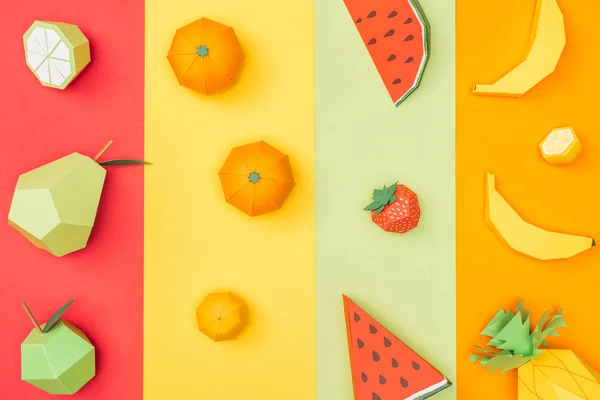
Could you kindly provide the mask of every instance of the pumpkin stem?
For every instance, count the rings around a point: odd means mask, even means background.
[[[94,158],[94,161],[97,161],[108,149],[113,143],[113,142],[111,139],[100,151]]]
[[[43,333],[43,332],[40,326],[30,310],[25,302],[21,304],[23,308],[26,313],[34,326],[39,332],[39,333]]]

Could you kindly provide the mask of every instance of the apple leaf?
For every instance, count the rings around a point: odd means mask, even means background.
[[[50,331],[55,324],[59,321],[61,317],[68,309],[72,304],[75,300],[71,300],[64,305],[52,315],[50,319],[47,322],[44,328],[42,333],[46,333]]]

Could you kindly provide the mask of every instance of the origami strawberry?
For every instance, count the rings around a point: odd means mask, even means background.
[[[373,193],[373,202],[368,205],[364,210],[371,211],[372,221],[388,232],[405,233],[415,228],[418,224],[421,212],[420,211],[417,195],[407,187],[396,183],[389,187],[384,186],[383,189],[375,189]]]

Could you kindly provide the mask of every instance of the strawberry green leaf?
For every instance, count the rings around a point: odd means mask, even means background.
[[[387,204],[391,204],[395,202],[397,198],[395,195],[392,195],[389,199]]]
[[[379,215],[385,208],[385,205],[381,205],[380,207],[376,209],[375,214],[375,216]]]
[[[64,305],[52,315],[50,319],[46,323],[42,333],[46,333],[50,331],[55,324],[59,321],[61,317],[68,309],[72,304],[75,300],[71,300]]]
[[[376,209],[380,207],[380,204],[376,202],[372,202],[366,207],[362,210],[370,211]]]
[[[391,187],[390,185],[390,190],[392,194],[394,194],[397,188],[397,186],[398,182],[394,183]]]

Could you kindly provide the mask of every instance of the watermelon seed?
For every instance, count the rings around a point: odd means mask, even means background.
[[[368,14],[367,18],[372,18],[376,16],[376,11],[372,10],[374,11],[372,11]]]
[[[361,339],[357,339],[357,342],[358,348],[362,348],[364,347],[364,343]]]
[[[420,370],[420,365],[414,361],[413,360],[412,365],[413,369],[418,370]]]
[[[398,363],[393,357],[392,360],[392,366],[393,368],[397,368],[398,367]]]
[[[405,20],[404,24],[409,24],[413,22],[412,18],[409,18]]]
[[[380,374],[379,379],[380,384],[384,385],[384,383],[385,385],[387,381],[385,377],[381,375]]]
[[[380,361],[380,357],[378,353],[374,351],[373,351],[372,355],[373,359],[375,362],[379,362]]]
[[[377,394],[373,392],[372,395],[372,400],[381,400],[381,399]]]
[[[361,373],[361,378],[363,382],[367,382],[368,380],[368,379],[365,373],[363,373],[365,372]]]
[[[392,344],[390,340],[386,337],[384,337],[384,346],[386,347],[390,347]]]
[[[409,34],[404,40],[405,41],[412,41],[414,38],[414,36]]]
[[[362,18],[358,18],[356,21],[356,23],[358,23],[362,22]]]
[[[396,16],[397,16],[397,12],[396,11],[392,11],[388,16],[388,18],[392,18]]]
[[[408,386],[409,385],[407,380],[402,377],[401,376],[400,383],[403,388],[407,388]]]
[[[371,38],[367,44],[370,45],[372,45],[376,43],[376,39],[375,38]]]
[[[355,322],[359,322],[360,320],[360,316],[356,313],[354,313],[354,320]]]
[[[414,61],[414,59],[412,56],[408,58],[407,59],[405,62],[406,63],[410,63]]]
[[[395,34],[395,30],[394,29],[390,29],[389,31],[385,33],[384,37],[388,37],[393,35]]]
[[[396,59],[396,55],[395,54],[391,54],[387,60],[388,61],[392,61]]]
[[[377,328],[375,327],[371,324],[369,326],[369,330],[371,334],[376,334],[377,332]]]
[[[401,82],[402,81],[398,78],[396,79],[391,83],[396,84],[400,84]]]

